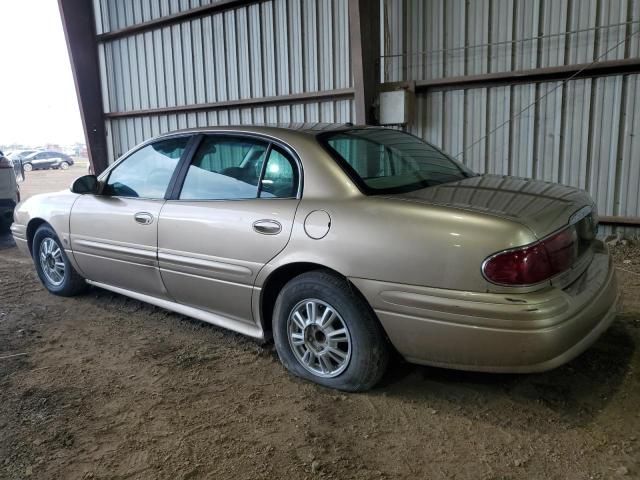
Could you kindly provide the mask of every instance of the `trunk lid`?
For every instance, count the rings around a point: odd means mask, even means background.
[[[594,238],[597,222],[593,201],[587,193],[576,188],[542,181],[515,177],[494,175],[481,175],[456,182],[448,183],[400,194],[386,195],[387,198],[443,206],[477,212],[512,220],[528,227],[539,240],[569,224],[575,224],[582,241]]]

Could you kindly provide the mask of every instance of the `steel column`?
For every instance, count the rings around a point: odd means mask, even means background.
[[[378,3],[365,0],[349,0],[349,18],[352,70],[354,82],[355,124],[375,124],[374,106],[380,85],[380,77],[378,65],[380,54],[380,11]]]
[[[83,124],[90,162],[95,173],[101,173],[108,165],[108,158],[101,89],[95,28],[92,2],[85,0],[58,0],[59,8],[63,25]]]

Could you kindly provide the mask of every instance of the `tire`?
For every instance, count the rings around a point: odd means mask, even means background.
[[[61,162],[59,166],[59,168],[63,170],[67,170],[69,167],[70,166],[68,162]]]
[[[38,228],[34,236],[32,247],[32,256],[38,276],[45,287],[49,292],[56,295],[68,297],[77,295],[87,290],[88,286],[83,277],[77,273],[69,261],[58,237],[53,229],[49,225],[45,224]],[[54,268],[56,263],[61,265]]]
[[[23,169],[25,172],[29,172],[33,170],[33,167],[31,163],[26,163],[23,165]]]
[[[297,376],[330,388],[351,392],[364,391],[373,387],[385,373],[389,360],[390,349],[383,329],[369,306],[345,279],[326,271],[312,271],[295,277],[284,286],[276,300],[273,317],[273,332],[275,345],[281,362],[288,371]],[[314,318],[316,322],[309,322],[309,318]]]

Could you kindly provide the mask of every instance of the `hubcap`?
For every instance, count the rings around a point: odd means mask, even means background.
[[[65,270],[65,264],[62,255],[61,249],[53,239],[49,237],[41,241],[39,252],[40,264],[44,275],[49,283],[55,286],[58,286],[62,284],[64,280]]]
[[[308,371],[317,376],[327,378],[338,376],[347,368],[351,355],[351,340],[349,331],[344,321],[334,308],[325,302],[315,299],[305,299],[297,304],[292,310],[287,323],[289,344],[297,360]]]

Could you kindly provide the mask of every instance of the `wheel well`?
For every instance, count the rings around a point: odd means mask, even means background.
[[[266,337],[272,336],[272,316],[276,300],[280,292],[287,282],[301,274],[317,270],[322,270],[330,272],[348,281],[345,276],[334,270],[320,264],[304,262],[299,262],[286,265],[280,267],[272,273],[267,279],[262,289],[260,309],[262,327]],[[361,292],[350,282],[348,282],[351,288],[355,290],[362,297]]]
[[[32,249],[33,239],[38,228],[43,224],[47,223],[46,221],[40,218],[35,218],[30,220],[27,226],[27,239],[29,250],[32,254]]]

